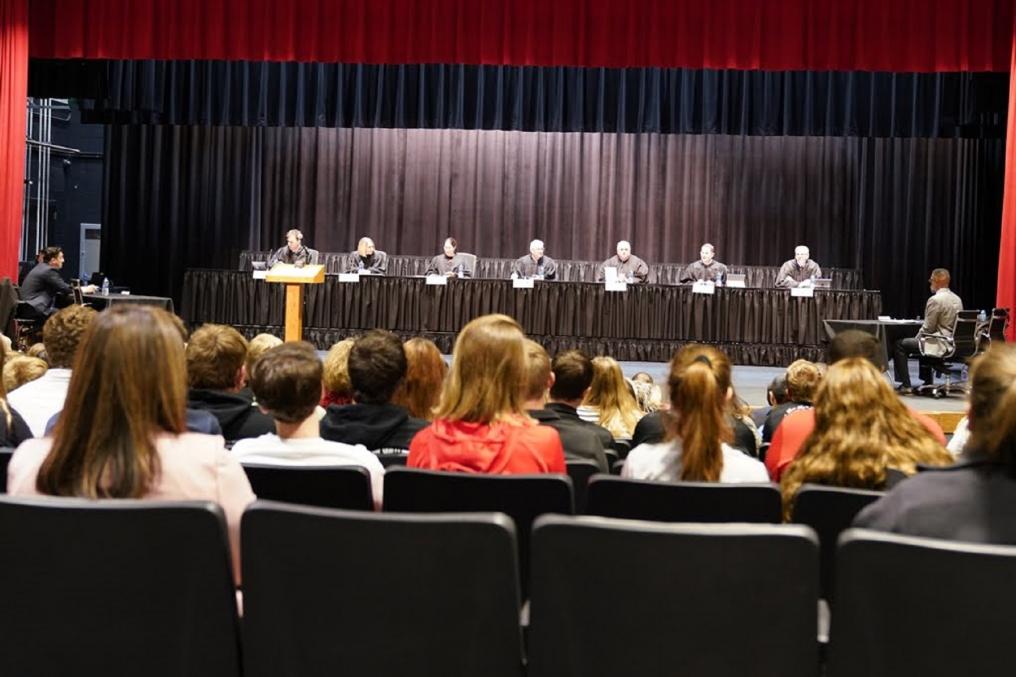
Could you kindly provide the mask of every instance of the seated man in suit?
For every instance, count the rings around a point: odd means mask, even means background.
[[[269,259],[267,264],[269,268],[278,263],[298,265],[312,264],[317,263],[317,252],[307,247],[302,244],[303,236],[300,230],[292,229],[286,233],[287,245],[282,247],[275,251]]]
[[[449,237],[443,243],[443,253],[433,257],[426,271],[426,275],[444,275],[448,277],[472,277],[475,272],[471,269],[472,257],[457,253],[458,241],[453,237]]]
[[[725,281],[727,273],[727,266],[715,260],[715,250],[712,244],[706,243],[700,247],[700,260],[688,265],[682,273],[680,283],[691,283],[699,281],[711,281],[721,284]]]
[[[649,268],[645,261],[631,254],[631,246],[629,242],[622,240],[617,243],[616,250],[616,255],[603,262],[598,269],[596,281],[601,282],[605,280],[605,268],[612,267],[617,270],[618,279],[636,283],[645,283],[649,281]]]
[[[781,266],[776,278],[775,287],[790,288],[801,286],[809,286],[813,284],[813,280],[822,276],[821,269],[817,263],[810,259],[810,249],[806,246],[800,245],[795,248],[795,258],[787,261]]]
[[[349,254],[343,272],[377,275],[386,275],[388,261],[386,252],[376,250],[373,240],[368,237],[362,237],[358,243],[357,250]]]
[[[512,267],[511,275],[512,279],[521,278],[530,278],[550,280],[556,280],[557,267],[556,260],[544,255],[545,246],[542,240],[534,239],[530,244],[530,253],[516,260]]]
[[[951,275],[947,269],[938,268],[932,271],[929,281],[930,289],[932,293],[926,304],[924,322],[916,337],[897,340],[895,345],[893,363],[896,380],[900,382],[897,390],[902,394],[913,394],[913,389],[910,377],[908,360],[911,355],[920,355],[919,338],[927,336],[951,337],[959,312],[964,308],[960,297],[949,289]],[[931,368],[921,364],[920,369],[921,380],[929,384],[932,379]]]
[[[60,273],[65,261],[64,253],[60,247],[47,247],[42,253],[42,262],[35,265],[25,278],[24,283],[21,288],[22,299],[34,308],[40,315],[48,317],[56,311],[59,302],[70,296],[72,292],[69,284],[61,277]],[[83,293],[94,293],[97,288],[93,285],[86,285],[81,288]]]
[[[534,341],[526,339],[525,348],[527,368],[526,400],[525,407],[529,415],[541,424],[555,429],[559,434],[566,460],[591,460],[599,466],[600,472],[609,472],[608,462],[604,451],[605,447],[598,435],[586,423],[577,418],[577,414],[573,417],[562,415],[547,405],[548,392],[555,382],[555,376],[552,370],[551,361],[545,349]],[[590,380],[592,375],[592,369],[590,364]]]

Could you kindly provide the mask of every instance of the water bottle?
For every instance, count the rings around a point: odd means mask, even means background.
[[[537,266],[537,273],[536,271],[537,276],[542,280],[545,274],[545,265],[541,264]]]
[[[984,323],[987,321],[987,317],[985,311],[981,309],[977,317],[978,324],[979,323]]]
[[[722,273],[718,271],[715,276],[715,285],[718,286],[722,286]]]
[[[358,259],[358,263],[357,272],[359,274],[364,274],[365,270],[364,264],[362,259]]]
[[[102,296],[108,296],[110,292],[110,283],[108,277],[104,278],[101,289]]]

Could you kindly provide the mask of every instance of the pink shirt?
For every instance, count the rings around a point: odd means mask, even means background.
[[[156,444],[161,464],[161,473],[151,491],[143,498],[153,500],[206,500],[216,502],[223,508],[227,523],[235,580],[240,582],[240,521],[245,508],[256,498],[240,463],[229,455],[224,446],[222,437],[195,433],[185,433],[178,436],[166,434],[158,436]],[[52,438],[37,438],[26,441],[18,447],[11,460],[8,469],[8,494],[24,496],[39,495],[36,485],[37,474],[52,445]]]

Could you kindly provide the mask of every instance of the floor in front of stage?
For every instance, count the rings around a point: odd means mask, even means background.
[[[766,406],[766,389],[772,379],[784,372],[785,368],[771,367],[735,366],[733,370],[734,387],[739,396],[746,400],[753,407]],[[907,396],[903,398],[905,403],[913,409],[921,411],[942,412],[963,412],[967,406],[964,396],[957,394],[940,399],[929,397]],[[651,375],[656,383],[666,384],[669,364],[652,362],[620,362],[622,369],[627,378],[642,370]],[[917,373],[917,361],[911,361],[911,378],[913,383],[920,383]]]

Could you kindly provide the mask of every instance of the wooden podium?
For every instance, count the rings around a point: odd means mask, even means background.
[[[324,282],[325,271],[323,265],[306,265],[300,268],[292,264],[275,264],[265,277],[267,282],[285,284],[286,295],[285,312],[285,342],[302,340],[303,321],[303,289],[306,284],[320,284]]]

